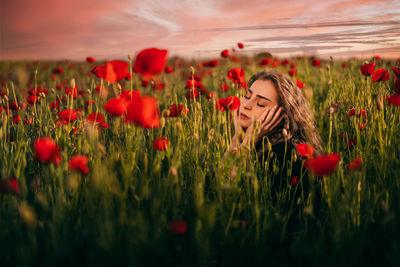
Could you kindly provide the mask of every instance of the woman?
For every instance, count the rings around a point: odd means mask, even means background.
[[[299,143],[308,143],[314,147],[316,156],[322,154],[321,139],[314,125],[314,117],[311,108],[302,91],[288,76],[277,71],[272,70],[257,73],[251,77],[248,83],[249,89],[241,100],[240,107],[234,116],[235,133],[228,151],[243,153],[255,148],[257,152],[258,160],[269,173],[262,176],[269,178],[272,183],[274,192],[278,192],[288,185],[294,190],[297,184],[304,183],[304,190],[308,192],[307,179],[307,174],[302,165],[302,160],[295,148]],[[299,189],[292,198],[298,199]]]

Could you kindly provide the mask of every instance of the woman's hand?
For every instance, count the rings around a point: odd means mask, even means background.
[[[242,144],[242,147],[246,146],[250,146],[257,143],[261,138],[269,133],[282,121],[283,117],[281,116],[282,108],[276,105],[272,108],[267,110],[255,121],[247,128]],[[259,125],[254,124],[260,124]]]

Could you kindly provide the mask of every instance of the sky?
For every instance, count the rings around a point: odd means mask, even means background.
[[[153,47],[161,49],[168,49],[170,57],[176,55],[192,59],[217,57],[222,50],[236,47],[237,42],[242,42],[246,48],[239,52],[253,54],[258,52],[267,51],[277,56],[312,55],[322,57],[344,58],[349,57],[370,57],[376,55],[386,58],[400,58],[400,0],[283,0],[279,1],[207,0],[70,0],[65,1],[45,0],[0,0],[0,60],[11,60],[30,59],[34,60],[59,59],[84,60],[88,55],[98,59],[127,59],[128,54],[134,55],[143,49]]]

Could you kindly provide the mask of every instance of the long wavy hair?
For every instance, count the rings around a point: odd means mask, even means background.
[[[274,85],[277,91],[279,97],[278,101],[283,110],[282,111],[283,120],[281,122],[272,132],[267,135],[271,145],[287,140],[291,142],[295,146],[300,143],[307,143],[312,145],[317,156],[323,154],[322,141],[320,135],[316,128],[314,116],[310,104],[305,97],[303,91],[297,87],[296,83],[287,75],[277,71],[273,70],[268,71],[264,70],[253,75],[248,82],[249,89],[256,80],[270,80]],[[258,151],[259,156],[265,151]]]

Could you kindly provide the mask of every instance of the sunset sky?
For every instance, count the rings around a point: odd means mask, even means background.
[[[235,46],[238,41],[243,42],[245,46],[243,53],[254,53],[258,51],[268,51],[277,56],[306,55],[313,55],[338,58],[351,56],[360,57],[369,57],[375,55],[394,58],[400,58],[400,0],[334,0],[330,1],[318,0],[251,1],[235,0],[159,0],[155,1],[149,0],[78,0],[57,1],[51,0],[0,0],[0,59],[65,59],[84,60],[88,55],[100,59],[125,59],[129,53],[133,55],[142,49],[152,47],[169,50],[169,56],[179,55],[191,58],[218,56],[221,51]]]

